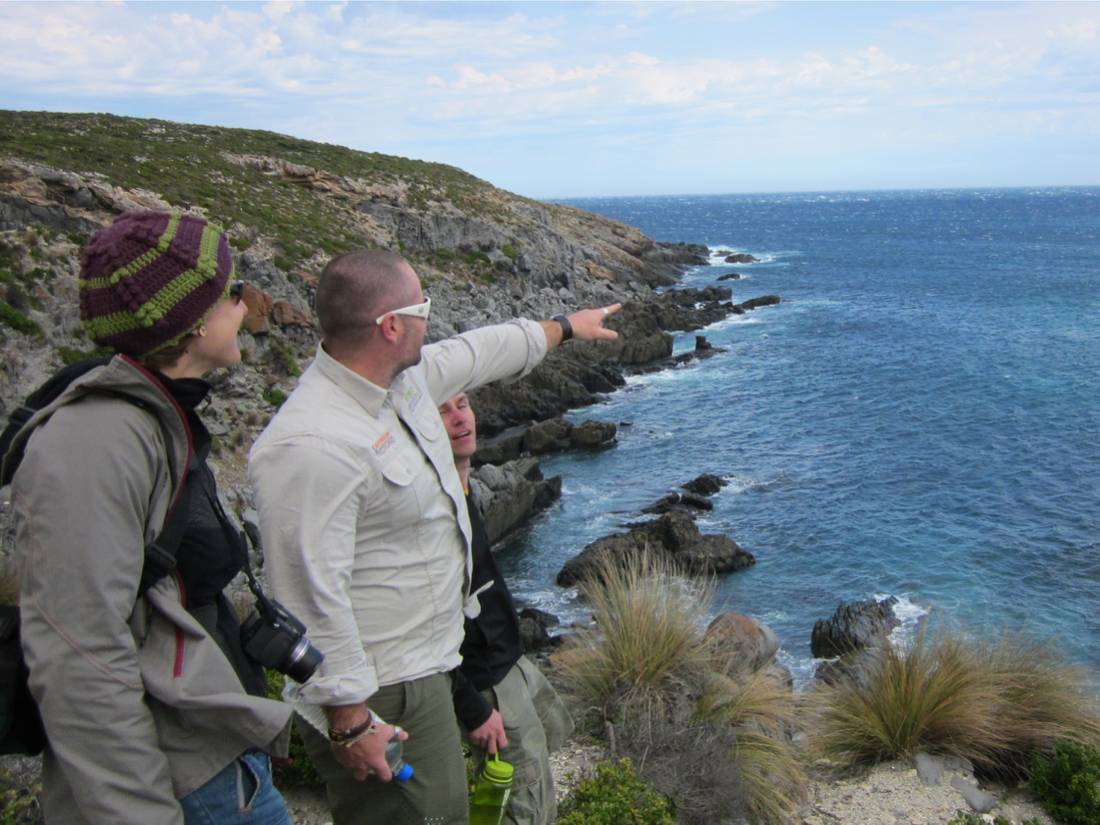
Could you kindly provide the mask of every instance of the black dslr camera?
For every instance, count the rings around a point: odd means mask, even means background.
[[[323,659],[323,655],[305,636],[306,626],[280,604],[262,593],[254,591],[257,598],[256,607],[242,624],[240,632],[241,643],[246,655],[263,666],[279,671],[300,683],[305,683],[313,674]]]

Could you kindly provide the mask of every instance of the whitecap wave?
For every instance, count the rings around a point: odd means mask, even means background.
[[[714,245],[708,247],[708,262],[710,266],[747,267],[753,267],[768,264],[776,263],[781,253],[765,252],[752,252],[744,248],[733,245]],[[729,255],[743,253],[751,254],[756,260],[752,262],[736,263],[728,262],[724,259]]]
[[[794,685],[795,691],[802,691],[813,683],[816,667],[816,662],[813,658],[804,656],[796,656],[780,646],[776,656],[776,661],[790,671]]]
[[[893,607],[894,616],[899,620],[899,624],[889,635],[889,640],[894,647],[904,649],[912,644],[923,621],[931,613],[930,608],[912,600],[908,594],[901,594],[895,596],[897,600]],[[892,597],[886,594],[874,594],[874,600],[879,601]]]
[[[717,495],[736,495],[748,492],[765,492],[787,486],[792,483],[791,477],[784,473],[780,473],[771,478],[760,479],[745,475],[731,474],[722,477],[728,483]]]
[[[703,328],[698,332],[712,332],[721,330],[736,326],[745,325],[752,325],[764,323],[763,319],[754,315],[740,315],[732,314]]]

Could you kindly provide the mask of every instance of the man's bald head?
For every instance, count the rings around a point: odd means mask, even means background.
[[[332,259],[322,271],[315,297],[315,306],[324,341],[329,350],[347,350],[361,344],[376,329],[375,320],[385,312],[415,302],[418,285],[416,276],[410,265],[399,255],[387,250],[369,250],[343,254]]]

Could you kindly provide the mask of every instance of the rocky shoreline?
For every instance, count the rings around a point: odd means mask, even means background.
[[[473,393],[483,440],[473,477],[494,542],[510,535],[561,494],[561,477],[543,478],[538,457],[557,451],[612,449],[618,431],[612,422],[571,423],[560,416],[618,389],[632,372],[666,369],[723,353],[698,335],[695,350],[673,357],[673,333],[696,331],[729,316],[780,304],[773,294],[735,304],[727,287],[675,288],[685,268],[708,264],[712,251],[698,245],[656,242],[629,226],[573,208],[521,199],[453,168],[373,155],[261,133],[96,115],[3,112],[4,154],[0,158],[0,416],[61,365],[91,354],[77,317],[76,284],[80,248],[89,235],[123,210],[176,208],[197,211],[226,224],[249,311],[241,338],[246,358],[240,368],[216,376],[214,399],[203,415],[216,439],[213,460],[226,505],[247,520],[254,517],[243,471],[249,447],[314,354],[318,335],[310,303],[318,272],[330,255],[355,247],[399,248],[421,275],[433,303],[432,338],[519,316],[543,318],[579,307],[623,301],[624,309],[610,324],[622,335],[617,342],[561,346],[523,382]],[[859,780],[816,780],[800,819],[803,825],[944,824],[957,808],[981,808],[1000,799],[999,814],[1050,822],[1033,806],[997,789],[983,797],[966,765],[917,759],[917,764],[885,764]],[[706,510],[722,479],[701,476],[655,502],[620,531],[592,542],[562,569],[558,582],[571,586],[601,557],[629,555],[642,546],[654,548],[685,574],[729,573],[754,563],[729,537],[700,533],[693,515]],[[820,681],[858,680],[897,622],[889,602],[846,604],[812,629],[814,656],[837,656],[818,669]],[[726,613],[714,619],[706,634],[789,690],[791,676],[774,660],[779,644],[773,632],[749,617]],[[557,617],[523,605],[520,618],[526,649],[545,664],[561,640]],[[561,793],[569,772],[584,773],[608,752],[601,746],[572,741],[554,763]],[[7,756],[0,761],[0,790],[34,788],[40,761]],[[291,791],[288,796],[297,821],[305,825],[331,822],[322,798]],[[0,562],[11,554],[5,504],[0,495]],[[752,255],[722,249],[725,264],[753,264]],[[65,135],[63,147],[41,138],[45,134]],[[33,807],[18,822],[40,822]],[[732,271],[715,279],[723,283],[742,277]]]

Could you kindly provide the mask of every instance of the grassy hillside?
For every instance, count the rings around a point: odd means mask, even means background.
[[[303,140],[266,131],[233,129],[95,114],[0,111],[0,154],[102,179],[124,189],[153,191],[175,206],[199,207],[229,226],[261,227],[275,244],[275,262],[285,270],[320,252],[330,255],[364,244],[363,230],[354,213],[354,204],[338,197],[319,197],[317,188],[306,181],[275,173],[254,159],[273,158],[350,181],[367,195],[386,187],[405,209],[422,210],[445,207],[505,220],[500,191],[458,168]],[[236,247],[245,248],[249,242],[243,233],[231,231]]]

